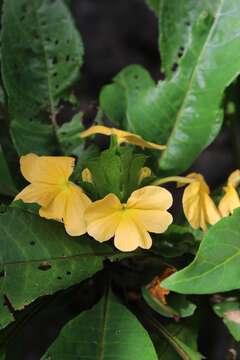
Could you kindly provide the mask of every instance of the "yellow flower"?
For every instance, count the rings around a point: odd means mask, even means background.
[[[80,133],[80,137],[83,138],[91,136],[97,134],[102,134],[108,136],[116,136],[119,144],[124,143],[129,143],[133,145],[139,146],[142,148],[147,148],[152,149],[163,150],[167,147],[165,145],[161,145],[146,141],[140,136],[132,133],[114,128],[110,128],[105,126],[99,125],[95,126],[93,126],[86,130]]]
[[[88,168],[84,168],[86,169],[83,169],[82,174],[81,172],[82,179],[84,182],[93,183],[93,180],[92,175],[89,169]]]
[[[84,234],[86,231],[86,224],[83,215],[86,209],[91,203],[90,199],[83,192],[80,188],[69,180],[74,168],[74,158],[66,157],[38,156],[34,154],[29,154],[21,157],[20,162],[21,172],[30,185],[26,186],[16,197],[15,200],[21,199],[23,201],[27,203],[38,203],[41,207],[39,211],[39,216],[49,219],[54,219],[63,222],[66,230],[69,235],[76,236]]]
[[[227,186],[225,187],[224,188],[225,194],[221,200],[218,206],[220,212],[223,217],[225,217],[233,213],[234,209],[240,207],[240,201],[238,193],[235,188],[240,184],[240,170],[235,170],[229,177],[227,182]]]
[[[138,185],[139,184],[141,184],[142,180],[147,177],[150,177],[152,173],[151,169],[148,167],[142,167],[139,173]]]
[[[152,244],[152,239],[148,232],[159,233],[165,232],[168,227],[172,222],[172,215],[165,210],[170,208],[172,204],[172,196],[170,192],[163,188],[155,186],[147,186],[133,192],[126,203],[123,205],[115,194],[108,194],[106,197],[91,204],[85,213],[87,224],[87,232],[100,243],[109,240],[114,236],[114,243],[117,248],[122,251],[130,251],[134,250],[138,247],[149,249]]]
[[[183,209],[186,217],[189,222],[194,229],[200,228],[205,231],[207,230],[207,224],[214,224],[220,220],[220,215],[216,206],[213,201],[209,195],[209,188],[202,175],[196,173],[192,173],[186,177],[194,180],[185,188],[183,196]]]

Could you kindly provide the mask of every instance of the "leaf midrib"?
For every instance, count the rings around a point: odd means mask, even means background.
[[[225,0],[220,0],[220,3],[218,9],[217,8],[215,19],[210,30],[203,47],[200,53],[197,61],[192,73],[183,101],[181,106],[177,113],[176,118],[176,120],[171,133],[166,144],[167,148],[166,149],[163,153],[161,158],[163,159],[165,155],[168,150],[168,147],[177,129],[178,124],[180,120],[182,112],[188,98],[188,95],[192,87],[192,85],[199,63],[202,58],[210,38],[212,35],[213,30],[215,29],[216,25],[218,22],[221,9]]]

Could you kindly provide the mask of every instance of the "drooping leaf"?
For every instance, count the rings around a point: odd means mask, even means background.
[[[234,297],[229,297],[215,304],[214,303],[213,309],[216,314],[223,319],[224,324],[225,324],[236,341],[240,341],[240,302],[238,298]]]
[[[195,259],[188,267],[174,274],[167,279],[163,281],[162,285],[170,290],[182,293],[190,294],[203,294],[227,291],[240,288],[240,270],[239,266],[240,254],[240,211],[238,208],[231,217],[225,218],[220,221],[210,229],[203,239]]]
[[[201,12],[199,18],[195,21],[190,38],[191,42],[180,62],[175,75],[168,81],[160,81],[157,85],[145,84],[139,76],[136,89],[130,75],[134,68],[125,68],[114,81],[123,88],[127,97],[127,117],[129,130],[142,136],[147,140],[167,145],[167,149],[163,152],[160,163],[160,167],[163,171],[176,173],[187,169],[205,147],[215,138],[222,124],[222,113],[220,105],[224,90],[240,72],[240,60],[238,56],[240,49],[240,39],[237,35],[240,27],[240,20],[237,10],[239,6],[238,0],[218,0],[216,8]]]
[[[100,302],[91,309],[82,313],[76,318],[67,324],[61,332],[58,338],[50,347],[42,359],[48,359],[49,357],[53,360],[66,357],[70,360],[81,359],[87,358],[97,360],[115,359],[122,360],[157,360],[157,356],[150,338],[146,331],[133,314],[123,305],[119,301],[110,291],[102,298]]]
[[[13,208],[0,216],[0,269],[1,273],[0,280],[0,297],[6,297],[15,310],[19,310],[37,298],[44,295],[53,293],[77,283],[91,276],[102,268],[104,259],[108,257],[113,258],[117,254],[110,246],[98,243],[87,236],[75,237],[71,237],[67,235],[62,224],[52,221],[47,221],[33,214],[28,213],[16,208]],[[0,314],[8,320],[5,306],[0,300]],[[3,321],[3,327],[7,322]]]
[[[11,175],[3,152],[2,146],[0,144],[0,193],[4,195],[14,196],[17,192],[17,190]]]
[[[4,84],[8,97],[8,103],[11,122],[12,137],[19,154],[34,152],[43,154],[55,152],[56,146],[56,140],[54,130],[54,118],[59,101],[62,95],[77,78],[79,74],[79,69],[82,63],[83,51],[82,41],[74,25],[70,12],[62,0],[51,1],[47,0],[35,0],[31,1],[21,0],[8,0],[4,2],[3,17],[2,46],[2,73]]]
[[[153,333],[152,337],[159,359],[170,360],[200,360],[203,358],[198,351],[197,346],[197,330],[193,318],[187,320],[181,320],[180,323],[174,324],[171,323],[165,327],[161,327],[161,333]]]

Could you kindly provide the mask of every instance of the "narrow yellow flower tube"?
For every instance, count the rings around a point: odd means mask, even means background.
[[[140,136],[126,131],[115,128],[111,128],[101,125],[95,125],[97,126],[93,126],[86,130],[80,133],[80,137],[83,138],[91,136],[96,134],[100,134],[108,136],[116,136],[119,144],[123,143],[127,143],[138,146],[144,149],[145,148],[160,150],[162,150],[167,149],[165,145],[156,144],[145,140]]]
[[[122,251],[132,251],[139,247],[145,249],[149,249],[153,243],[149,232],[158,233],[162,233],[166,231],[168,227],[173,221],[172,216],[167,210],[172,206],[172,196],[170,192],[163,188],[155,186],[147,186],[133,192],[125,204],[121,203],[116,194],[109,194],[101,200],[96,201],[89,206],[85,213],[87,224],[87,233],[100,242],[108,241],[114,236],[114,243],[115,247]]]
[[[221,200],[218,206],[220,212],[223,217],[229,216],[229,215],[233,213],[234,209],[240,207],[240,201],[238,193],[236,189],[236,188],[240,183],[240,170],[235,170],[229,177],[227,182],[227,186],[225,187],[224,188],[225,194]]]
[[[191,226],[195,229],[201,228],[205,232],[207,229],[207,223],[212,225],[219,221],[221,217],[219,212],[215,204],[209,195],[210,191],[208,186],[201,174],[192,173],[187,176],[187,178],[194,180],[185,188],[182,201],[184,213]]]
[[[16,201],[20,199],[26,203],[36,203],[40,205],[39,215],[44,218],[57,220],[64,223],[66,231],[69,235],[74,236],[83,235],[86,231],[86,225],[83,214],[92,201],[83,193],[82,189],[69,180],[74,168],[74,158],[69,157],[39,156],[31,154],[20,157],[20,167],[23,175],[30,184],[23,189],[15,198]]]

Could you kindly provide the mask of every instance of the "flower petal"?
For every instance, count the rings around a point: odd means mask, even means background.
[[[170,192],[164,188],[156,186],[146,186],[133,192],[127,202],[127,208],[141,209],[148,210],[158,209],[159,210],[166,210],[171,207],[173,200],[172,196]]]
[[[122,219],[119,225],[116,230],[114,241],[115,247],[122,251],[132,251],[139,247],[144,249],[148,249],[152,246],[152,241],[151,237],[147,231],[141,225],[134,221],[134,219],[126,214]]]
[[[83,138],[91,136],[96,134],[100,134],[109,136],[112,135],[112,128],[109,128],[102,125],[95,125],[97,126],[92,126],[86,130],[81,132],[80,135],[81,138]]]
[[[173,220],[172,216],[169,212],[160,210],[129,210],[134,218],[135,222],[143,224],[146,230],[155,233],[161,233],[165,232]]]
[[[67,200],[65,213],[64,220],[65,227],[68,234],[72,236],[79,236],[86,233],[86,223],[84,214],[86,210],[90,205],[91,201],[86,194],[84,194],[80,187],[72,183],[70,185],[70,192],[69,196]]]
[[[122,141],[138,146],[144,149],[145,148],[160,150],[162,150],[166,149],[166,145],[154,144],[156,143],[149,142],[145,140],[141,137],[139,135],[131,134],[133,133],[129,133],[125,132],[127,133],[122,137]]]
[[[40,205],[45,207],[49,205],[51,201],[55,198],[60,191],[58,186],[39,183],[35,183],[27,186],[16,196],[14,200],[18,200],[20,199],[26,203],[36,203]]]
[[[205,215],[206,219],[209,224],[213,225],[218,222],[221,218],[221,217],[217,208],[215,204],[211,198],[208,194],[205,194],[204,197]]]
[[[108,194],[106,197],[91,204],[85,213],[85,217],[87,222],[87,232],[98,241],[102,242],[108,240],[114,236],[115,231],[121,220],[122,214],[122,206],[117,196],[113,194]]]
[[[31,183],[38,182],[50,184],[57,184],[61,182],[67,181],[73,171],[74,165],[74,158],[70,157],[52,156],[38,156],[34,154],[28,154],[20,158],[20,163],[21,171],[26,180],[27,180]]]
[[[76,184],[70,183],[67,189],[60,192],[47,207],[42,207],[39,211],[40,216],[49,219],[53,219],[64,223],[66,231],[69,235],[74,236],[80,236],[86,232],[86,225],[84,217],[84,213],[86,209],[91,203],[90,199],[89,199]]]
[[[229,184],[225,189],[226,193],[225,194],[221,200],[218,206],[220,213],[223,217],[225,217],[233,213],[234,209],[238,207],[240,207],[240,201],[239,196],[236,190],[233,186],[234,185]]]

